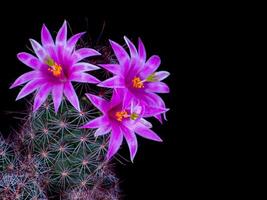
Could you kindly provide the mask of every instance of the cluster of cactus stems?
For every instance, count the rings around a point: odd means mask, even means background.
[[[98,137],[94,136],[95,129],[83,129],[79,128],[85,123],[93,119],[99,115],[99,111],[91,104],[87,98],[81,98],[80,102],[81,108],[81,112],[77,111],[72,105],[65,100],[62,101],[59,111],[55,113],[51,97],[49,97],[41,108],[36,112],[29,112],[20,132],[15,134],[16,140],[5,140],[2,136],[0,140],[0,199],[7,200],[11,199],[26,200],[71,199],[69,200],[79,199],[83,200],[87,199],[98,200],[98,199],[109,200],[118,199],[118,181],[112,170],[111,164],[105,158],[108,140],[108,136]]]

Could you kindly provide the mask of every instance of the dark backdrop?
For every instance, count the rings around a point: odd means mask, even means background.
[[[203,171],[204,153],[198,149],[201,136],[195,131],[200,125],[193,122],[201,114],[193,109],[197,107],[195,100],[202,97],[196,93],[198,85],[192,87],[194,78],[198,70],[194,64],[199,58],[192,55],[192,52],[200,47],[194,42],[200,38],[196,31],[201,32],[202,20],[198,21],[197,16],[193,17],[188,8],[181,5],[154,5],[145,6],[141,4],[130,9],[130,5],[125,4],[125,8],[113,10],[108,8],[102,11],[100,7],[96,9],[88,6],[88,10],[80,8],[79,14],[71,12],[64,12],[48,6],[47,12],[33,12],[26,15],[27,11],[17,14],[13,11],[14,16],[9,18],[6,14],[1,16],[1,33],[0,94],[1,99],[0,112],[1,132],[8,134],[12,129],[17,127],[17,121],[6,111],[23,111],[25,102],[21,101],[15,102],[15,98],[19,90],[9,90],[9,85],[22,73],[29,69],[16,59],[16,54],[21,51],[27,51],[26,47],[29,43],[28,38],[40,39],[41,24],[45,22],[50,30],[57,31],[64,19],[68,20],[74,33],[81,31],[87,31],[93,41],[97,39],[105,21],[106,25],[103,36],[100,42],[106,45],[109,38],[123,44],[123,36],[126,35],[135,42],[139,36],[144,40],[148,55],[159,54],[162,60],[161,70],[168,70],[172,74],[166,81],[171,89],[171,93],[162,95],[167,105],[171,110],[167,114],[168,121],[162,125],[155,121],[153,130],[159,134],[165,141],[161,144],[139,138],[139,149],[133,164],[121,165],[117,162],[117,172],[121,182],[122,193],[126,200],[147,199],[178,199],[184,195],[189,196],[207,192],[211,189],[203,186],[205,178]],[[125,145],[122,153],[125,157],[129,156]]]

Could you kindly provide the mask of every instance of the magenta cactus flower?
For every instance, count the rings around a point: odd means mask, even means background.
[[[108,150],[107,155],[107,159],[110,159],[119,149],[123,141],[123,138],[125,138],[129,148],[132,162],[136,154],[138,148],[136,134],[148,139],[161,142],[162,141],[158,135],[151,130],[152,126],[148,121],[143,118],[145,112],[140,105],[130,102],[123,102],[121,97],[125,91],[119,89],[118,90],[114,90],[113,95],[110,101],[104,99],[94,95],[86,94],[87,96],[94,106],[98,108],[103,114],[99,117],[90,121],[90,122],[81,127],[83,128],[90,128],[97,129],[95,133],[96,137],[104,135],[110,133],[110,137]],[[147,117],[149,114],[150,116],[162,113],[162,109],[155,109],[154,111],[150,110],[150,113],[146,113]]]
[[[79,101],[73,86],[71,82],[90,83],[96,84],[100,82],[98,79],[85,72],[99,69],[99,67],[86,62],[79,62],[88,57],[100,55],[100,53],[93,49],[87,48],[75,49],[76,44],[84,33],[78,33],[67,40],[67,22],[65,21],[57,34],[55,43],[49,31],[45,25],[42,26],[41,37],[42,45],[30,38],[31,45],[36,55],[36,57],[28,53],[22,52],[17,55],[18,59],[23,63],[33,69],[33,71],[28,72],[19,77],[12,85],[11,88],[27,83],[19,93],[16,100],[18,100],[37,90],[34,101],[33,110],[36,111],[43,103],[51,92],[54,104],[55,110],[57,112],[64,94],[66,98],[77,110],[80,110]]]
[[[151,57],[146,61],[146,51],[143,42],[139,38],[138,51],[132,42],[126,37],[124,37],[130,51],[130,56],[123,47],[114,41],[110,41],[113,50],[116,56],[119,63],[117,64],[102,64],[101,66],[115,75],[111,78],[106,80],[97,85],[100,86],[110,88],[125,88],[124,97],[124,102],[129,102],[133,100],[140,102],[140,105],[145,109],[154,109],[155,107],[164,109],[167,111],[164,101],[155,93],[169,93],[169,88],[167,84],[160,82],[169,76],[169,72],[163,71],[156,72],[161,62],[160,57],[155,55]],[[161,115],[156,115],[156,117],[161,123],[162,119]]]

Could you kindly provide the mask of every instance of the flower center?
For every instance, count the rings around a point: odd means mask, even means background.
[[[120,122],[122,122],[123,119],[128,117],[128,113],[124,110],[123,111],[117,112],[115,114],[116,119]]]
[[[47,58],[46,63],[49,67],[48,70],[49,71],[56,77],[59,77],[62,73],[62,67],[58,64],[51,58]]]
[[[135,88],[139,88],[137,89],[143,88],[144,88],[144,87],[143,83],[139,77],[134,77],[133,81],[132,79],[133,87]]]
[[[62,71],[62,67],[56,63],[52,66],[51,65],[49,69],[48,67],[48,71],[52,72],[52,73],[55,77],[59,77],[61,75]]]

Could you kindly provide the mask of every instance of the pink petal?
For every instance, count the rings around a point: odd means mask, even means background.
[[[119,127],[113,127],[112,130],[111,136],[109,142],[109,146],[107,154],[107,158],[108,160],[115,154],[116,154],[120,147],[122,143],[123,139],[123,135]]]
[[[125,61],[130,59],[128,54],[122,46],[115,42],[110,40],[110,43],[113,50],[120,64],[123,64]]]
[[[78,72],[80,73],[75,73],[70,76],[70,81],[78,82],[83,83],[91,83],[95,84],[100,83],[100,80],[99,80],[93,76],[89,74],[83,73]]]
[[[165,103],[162,99],[161,97],[154,93],[149,93],[149,98],[152,99],[152,100],[156,106],[162,108],[166,108]],[[158,115],[153,116],[161,122],[159,123],[163,123],[162,118],[162,114],[158,114]],[[166,117],[166,112],[164,112],[163,115],[165,120],[167,120]]]
[[[102,55],[99,52],[93,49],[89,48],[82,48],[77,50],[72,54],[73,58],[73,59],[75,63],[81,61],[79,60],[83,60],[85,58],[93,56]]]
[[[67,23],[65,20],[57,35],[56,40],[56,46],[64,46],[66,44],[67,38]]]
[[[131,162],[132,160],[132,163],[137,152],[138,147],[136,135],[135,136],[134,132],[129,129],[125,127],[122,130],[130,151]]]
[[[33,49],[35,53],[39,59],[41,61],[45,60],[47,56],[47,53],[46,52],[40,44],[36,41],[32,39],[30,39],[31,44]]]
[[[155,55],[151,57],[150,57],[148,61],[146,63],[143,69],[142,74],[143,76],[147,75],[148,76],[155,72],[157,70],[161,63],[161,60],[159,56],[155,56]]]
[[[32,72],[28,72],[22,75],[18,78],[16,80],[12,85],[10,88],[11,89],[18,86],[23,84],[32,80],[40,77],[40,73],[36,71],[30,71]]]
[[[94,119],[90,121],[86,124],[81,127],[82,128],[97,128],[102,127],[108,125],[108,119],[107,121],[106,117],[102,116],[99,117]]]
[[[150,129],[146,127],[146,126],[141,123],[138,123],[137,127],[135,128],[135,132],[139,135],[147,139],[153,140],[155,141],[162,142],[161,138],[154,132]]]
[[[54,104],[55,112],[57,113],[61,103],[63,95],[64,85],[62,84],[56,84],[58,85],[54,85],[52,91],[52,96]]]
[[[67,48],[70,50],[68,51],[72,51],[75,47],[78,41],[85,33],[86,32],[81,32],[83,33],[79,33],[77,34],[72,36],[67,42]]]
[[[138,53],[140,58],[143,63],[146,61],[146,51],[143,43],[141,39],[139,37],[138,42]]]
[[[20,52],[17,56],[17,57],[21,62],[30,67],[33,69],[39,69],[41,68],[43,64],[38,60],[40,59],[38,59],[32,55],[31,54],[22,52],[21,54]]]
[[[124,94],[125,90],[123,89],[114,89],[113,92],[110,102],[111,105],[115,105],[119,104],[122,100],[122,98]]]
[[[102,82],[97,85],[100,87],[115,88],[124,88],[125,86],[124,81],[121,77],[117,76],[115,76]]]
[[[123,108],[125,108],[130,104],[135,102],[133,100],[134,96],[129,92],[131,91],[125,91],[127,92],[122,92],[124,93],[120,96],[123,96]]]
[[[152,124],[150,122],[143,118],[140,119],[140,123],[141,123],[148,128],[152,128]]]
[[[43,85],[43,80],[37,79],[38,80],[33,80],[26,84],[22,89],[18,95],[16,99],[17,100],[18,100],[28,95],[33,92],[39,87],[41,86],[42,83]]]
[[[99,66],[100,66],[112,73],[117,75],[121,73],[121,66],[118,64],[99,64]]]
[[[99,109],[100,111],[105,112],[108,106],[108,102],[104,99],[98,96],[90,94],[86,94],[87,97],[95,107]]]
[[[80,111],[80,107],[78,98],[76,93],[71,83],[72,82],[67,82],[64,87],[64,93],[66,97],[69,101],[74,107],[76,109],[79,111]]]
[[[152,83],[148,83],[146,86],[146,91],[160,93],[169,93],[170,91],[170,90],[167,84],[166,84],[162,82],[150,82]]]
[[[75,64],[72,66],[73,71],[77,71],[82,72],[91,71],[100,69],[100,68],[92,64],[83,62],[79,62]]]
[[[52,37],[49,31],[45,25],[44,23],[42,29],[41,33],[41,37],[42,45],[46,47],[47,46],[54,46],[54,42]]]
[[[111,130],[111,128],[107,126],[103,126],[103,127],[98,128],[95,133],[94,135],[95,137],[102,136],[108,134]]]
[[[155,73],[155,78],[156,76],[157,81],[161,81],[167,78],[170,74],[169,72],[165,71],[160,71]]]
[[[124,36],[124,40],[125,40],[127,45],[128,45],[130,52],[132,58],[137,56],[138,54],[138,53],[135,46],[134,45],[126,36]]]
[[[34,100],[33,111],[34,112],[38,110],[39,108],[44,102],[49,94],[51,90],[51,89],[50,85],[45,84],[44,86],[43,84],[42,88],[41,86],[37,93]]]
[[[164,107],[159,107],[156,105],[147,105],[145,108],[144,118],[145,117],[152,117],[159,114],[162,114],[168,111],[170,109],[168,109]]]

